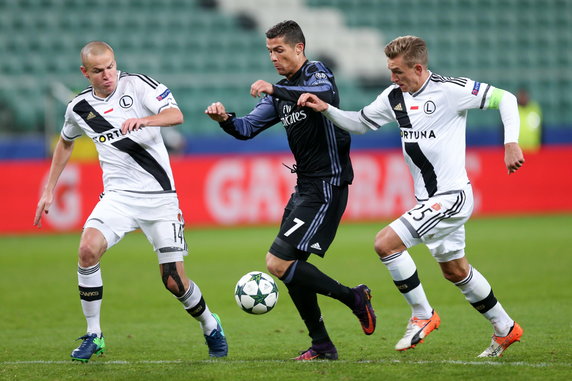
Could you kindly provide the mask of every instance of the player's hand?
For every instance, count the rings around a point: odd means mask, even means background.
[[[303,93],[298,100],[297,105],[301,107],[308,107],[315,111],[320,112],[327,110],[328,104],[315,95],[310,93]]]
[[[125,120],[122,125],[121,130],[123,135],[127,134],[127,133],[135,130],[140,129],[146,126],[146,120],[143,118],[132,118]]]
[[[229,116],[225,109],[224,105],[220,102],[216,102],[209,105],[205,111],[205,112],[211,119],[217,122],[223,122],[227,120],[228,120]]]
[[[506,143],[505,146],[505,164],[509,174],[516,172],[524,163],[525,161],[522,151],[518,143]]]
[[[50,207],[53,201],[53,193],[45,191],[42,195],[37,205],[34,220],[34,225],[40,228],[42,227],[41,220],[43,214],[48,214],[49,207]]]
[[[250,94],[253,97],[258,97],[263,96],[263,93],[270,95],[274,94],[273,93],[273,85],[263,80],[258,80],[251,85]]]

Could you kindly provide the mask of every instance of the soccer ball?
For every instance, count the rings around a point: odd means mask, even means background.
[[[276,305],[279,294],[277,286],[272,277],[265,273],[258,271],[252,271],[243,276],[237,283],[235,289],[235,299],[239,307],[248,313],[255,314],[263,314],[268,312]]]

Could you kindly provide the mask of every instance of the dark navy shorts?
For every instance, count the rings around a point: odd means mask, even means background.
[[[279,232],[270,248],[270,253],[284,260],[306,260],[312,252],[323,257],[333,240],[347,204],[348,192],[348,185],[336,186],[320,179],[298,179],[297,185],[285,209]]]

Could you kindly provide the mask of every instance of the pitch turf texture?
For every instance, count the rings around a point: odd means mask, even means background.
[[[163,287],[154,253],[142,233],[132,233],[103,257],[104,299],[102,311],[102,325],[108,348],[104,356],[94,358],[87,364],[71,362],[68,354],[78,343],[73,340],[86,332],[77,292],[76,274],[78,234],[0,237],[0,379],[5,380],[326,380],[409,380],[486,379],[503,380],[522,379],[562,380],[572,378],[572,277],[572,215],[472,219],[467,226],[468,258],[490,281],[497,297],[524,329],[523,342],[514,344],[501,359],[476,359],[477,355],[489,344],[492,331],[489,323],[466,302],[456,287],[442,278],[438,267],[424,246],[412,250],[426,294],[442,318],[441,328],[430,335],[425,343],[410,351],[396,352],[392,348],[404,331],[410,311],[393,284],[387,271],[373,253],[373,236],[386,222],[366,224],[343,224],[326,259],[312,258],[312,262],[347,286],[365,283],[371,288],[378,319],[377,331],[370,337],[364,336],[357,320],[346,307],[326,297],[320,297],[323,316],[340,355],[340,361],[300,363],[288,360],[309,346],[309,339],[284,287],[278,282],[281,294],[276,308],[266,315],[250,315],[238,309],[233,297],[234,284],[245,272],[264,269],[264,257],[277,227],[251,227],[231,229],[188,229],[186,235],[191,251],[186,260],[187,272],[200,286],[211,309],[220,315],[230,346],[230,353],[227,359],[210,360],[198,325]]]

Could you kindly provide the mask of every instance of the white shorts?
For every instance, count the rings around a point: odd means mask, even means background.
[[[142,230],[158,255],[159,264],[182,261],[187,254],[187,247],[184,235],[184,221],[176,193],[162,194],[143,194],[124,192],[111,192],[105,194],[97,204],[84,225],[84,229],[89,227],[99,230],[104,236],[107,242],[107,249],[111,248],[123,238],[125,234],[138,228]]]
[[[401,239],[408,249],[420,243],[424,243],[429,249],[434,258],[439,262],[446,262],[464,257],[465,239],[465,232],[464,225],[471,215],[474,207],[474,200],[471,186],[469,183],[464,189],[434,196],[427,200],[420,202],[414,207],[389,225]]]

